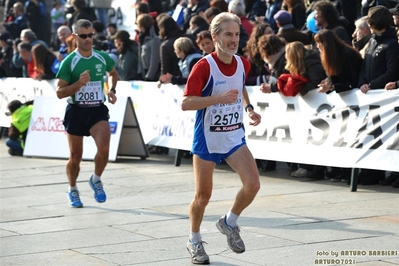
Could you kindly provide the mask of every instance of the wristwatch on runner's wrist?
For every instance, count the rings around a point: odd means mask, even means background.
[[[250,108],[253,110],[254,110],[254,108],[252,104],[248,104],[245,106],[245,110],[247,113],[247,109]]]

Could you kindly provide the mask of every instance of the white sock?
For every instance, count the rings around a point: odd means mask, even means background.
[[[92,177],[93,177],[92,181],[93,179],[93,183],[95,183],[101,179],[101,177],[96,175],[97,174],[93,174]]]
[[[200,232],[201,231],[195,232],[190,231],[189,241],[192,243],[198,243],[202,241],[202,238]]]
[[[74,187],[70,186],[69,187],[69,191],[78,190],[77,185],[73,186]]]
[[[238,226],[237,224],[237,220],[239,216],[231,212],[231,209],[226,215],[226,224],[230,226],[230,227],[234,227]]]

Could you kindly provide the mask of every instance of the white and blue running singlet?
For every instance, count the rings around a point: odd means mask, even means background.
[[[243,118],[243,99],[242,94],[244,89],[245,75],[245,70],[240,56],[234,56],[237,63],[237,67],[235,73],[231,76],[224,75],[219,69],[217,64],[210,54],[205,57],[210,66],[210,76],[208,81],[201,94],[202,97],[219,95],[229,90],[237,89],[239,92],[236,102],[229,104],[216,104],[197,111],[194,135],[193,150],[193,154],[228,153],[234,147],[241,144],[244,137]]]

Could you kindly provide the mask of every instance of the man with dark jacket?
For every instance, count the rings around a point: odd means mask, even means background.
[[[3,22],[3,25],[6,29],[11,35],[13,39],[21,37],[20,36],[20,34],[22,30],[28,27],[28,22],[26,16],[24,12],[24,7],[22,3],[18,2],[13,5],[13,17],[14,17],[13,21]]]
[[[3,61],[2,67],[5,71],[7,77],[22,77],[22,68],[18,68],[12,63],[13,53],[13,44],[11,38],[10,40],[11,36],[8,32],[4,32],[0,34],[0,42],[1,52],[3,55],[4,63]]]
[[[314,17],[315,15],[316,24],[323,29],[327,29],[332,31],[342,40],[347,44],[352,45],[346,29],[343,27],[344,21],[342,17],[340,21],[340,15],[338,9],[328,0],[320,0],[315,3],[313,7],[315,13]]]
[[[389,82],[399,80],[399,45],[395,29],[391,26],[393,22],[392,16],[387,8],[382,6],[371,7],[368,14],[368,23],[370,26],[372,36],[369,41],[369,45],[366,51],[364,60],[359,78],[359,85],[360,89],[363,93],[367,93],[371,89],[382,89]]]
[[[395,29],[391,26],[393,22],[392,16],[388,9],[384,6],[377,6],[369,9],[368,15],[367,15],[372,35],[369,41],[359,78],[359,85],[360,89],[363,93],[367,93],[371,89],[383,89],[387,83],[397,81],[399,78],[399,45]],[[377,184],[385,178],[385,172],[380,170],[366,169],[362,169],[359,175],[359,182],[364,185],[368,185]]]
[[[209,1],[205,0],[188,0],[188,6],[183,10],[184,16],[183,31],[186,32],[190,25],[190,20],[192,16],[197,15],[201,15],[208,7],[209,9]]]

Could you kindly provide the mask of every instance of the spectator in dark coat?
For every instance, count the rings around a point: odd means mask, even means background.
[[[341,22],[339,12],[332,2],[328,0],[321,0],[316,2],[313,6],[313,10],[315,11],[315,16],[316,24],[323,29],[328,29],[332,31],[342,40],[347,44],[351,45],[351,41],[346,30],[343,26],[343,22]]]
[[[296,29],[292,23],[292,17],[290,13],[284,10],[279,10],[274,16],[274,18],[279,29],[277,35],[278,36],[284,38],[288,44],[289,43],[294,41],[298,41],[306,45],[310,44],[311,42],[310,36]]]
[[[372,36],[369,41],[369,45],[365,54],[365,59],[362,66],[359,81],[360,90],[364,93],[366,93],[371,89],[382,89],[388,83],[399,79],[399,45],[395,29],[391,26],[393,22],[392,16],[387,8],[383,6],[379,6],[370,8],[368,16],[368,23],[372,32]]]
[[[192,17],[190,21],[190,26],[188,32],[195,36],[197,36],[197,34],[204,30],[209,30],[209,25],[206,20],[202,17],[198,15],[196,15]]]
[[[365,58],[361,70],[359,81],[360,90],[364,93],[366,93],[371,89],[382,89],[391,82],[396,82],[399,78],[399,47],[398,38],[394,29],[391,25],[393,24],[393,18],[387,7],[383,6],[377,6],[369,9],[367,16],[372,35],[369,41],[368,48],[366,49]],[[361,169],[359,176],[359,182],[364,185],[368,185],[379,184],[379,182],[385,179],[385,172],[380,170],[368,169]],[[362,144],[355,143],[352,147],[357,147]],[[361,131],[365,130],[365,125],[359,130]]]
[[[303,0],[284,0],[283,3],[282,8],[290,13],[292,17],[292,23],[296,29],[301,30],[304,25],[306,21],[306,8]]]
[[[14,20],[6,22],[3,22],[3,25],[8,32],[9,32],[13,39],[19,38],[22,30],[28,27],[28,22],[26,16],[24,12],[24,7],[22,3],[18,2],[13,5],[13,8]]]
[[[320,83],[318,92],[328,93],[335,91],[338,93],[356,88],[359,75],[363,60],[359,52],[352,47],[343,42],[336,34],[329,30],[320,30],[314,37],[317,47],[320,51],[321,55],[321,60],[328,77],[328,79]]]
[[[3,54],[3,58],[4,62],[3,61],[2,67],[5,71],[7,77],[22,77],[22,68],[18,68],[12,63],[13,53],[13,45],[10,34],[8,32],[4,32],[0,34],[0,39],[1,53]]]
[[[180,59],[179,62],[179,68],[182,75],[180,76],[175,76],[168,73],[161,76],[162,83],[171,83],[177,85],[181,85],[186,84],[189,75],[194,65],[202,58],[202,54],[194,46],[193,42],[187,37],[179,37],[174,43],[174,48],[176,56]]]
[[[274,32],[268,23],[264,22],[256,25],[250,37],[244,50],[245,54],[244,54],[251,64],[251,69],[247,76],[246,81],[246,85],[259,85],[262,83],[267,83],[268,79],[269,79],[270,73],[266,64],[260,54],[258,47],[258,42],[261,37],[267,35],[274,35]]]
[[[279,37],[275,35],[265,35],[260,38],[258,42],[258,49],[260,53],[262,58],[268,65],[271,75],[274,78],[269,78],[268,83],[262,83],[260,90],[264,93],[278,92],[277,79],[281,74],[285,73],[289,73],[289,71],[285,69],[286,64],[285,51],[285,41]]]
[[[266,1],[262,0],[246,0],[244,1],[246,8],[246,14],[247,18],[251,21],[256,21],[257,19],[257,17],[261,17],[265,15],[267,7],[266,5]]]
[[[189,23],[192,16],[197,15],[202,15],[205,10],[210,7],[209,5],[209,1],[207,0],[188,0],[188,4],[187,8],[184,9],[184,16],[183,31],[186,32],[189,27]]]
[[[326,74],[321,61],[319,53],[312,50],[307,50],[304,45],[300,42],[295,41],[286,45],[286,57],[287,63],[286,68],[290,73],[292,75],[297,75],[302,76],[309,81],[302,85],[300,91],[299,91],[301,95],[306,95],[309,91],[317,88],[321,81],[326,78]]]
[[[38,73],[34,79],[41,80],[43,79],[46,80],[54,79],[57,72],[58,72],[59,64],[60,63],[53,52],[43,45],[41,44],[37,44],[32,47],[32,58],[35,63],[35,67],[36,67]]]
[[[150,81],[158,81],[160,74],[160,46],[162,42],[158,35],[156,35],[154,28],[154,21],[152,17],[148,14],[142,14],[137,17],[136,23],[140,31],[138,41],[139,39],[139,58],[140,62],[139,67],[139,72],[143,80]]]
[[[116,67],[117,73],[118,71],[119,80],[128,81],[133,80],[137,80],[139,64],[138,53],[138,44],[134,41],[130,39],[130,35],[127,31],[123,30],[119,30],[115,35],[110,38],[114,40],[118,55],[118,61]]]
[[[94,21],[97,19],[94,8],[88,7],[85,0],[72,0],[71,3],[73,7],[73,12],[72,16],[68,21],[68,25],[71,29],[74,23],[80,19],[86,19],[90,21]]]
[[[0,78],[4,78],[8,76],[7,75],[6,71],[3,67],[3,65],[5,62],[3,57],[4,57],[2,52],[0,52]]]
[[[46,36],[45,35],[45,30],[43,30],[43,25],[47,24],[46,23],[46,13],[45,6],[43,2],[38,0],[28,0],[25,4],[25,14],[27,18],[28,22],[28,26],[38,37],[38,39],[44,40]]]
[[[264,18],[259,16],[257,20],[264,20],[264,21],[269,23],[274,31],[275,32],[279,31],[275,21],[273,17],[279,10],[281,10],[282,5],[283,1],[281,0],[267,0],[267,7],[266,12]]]
[[[161,75],[164,74],[169,73],[172,75],[179,76],[181,75],[178,64],[179,60],[174,52],[173,44],[176,39],[183,36],[189,37],[195,44],[195,39],[193,35],[189,34],[185,34],[179,27],[174,19],[167,15],[162,16],[158,16],[157,21],[159,29],[159,33],[160,37],[163,41],[160,47],[161,71]]]

